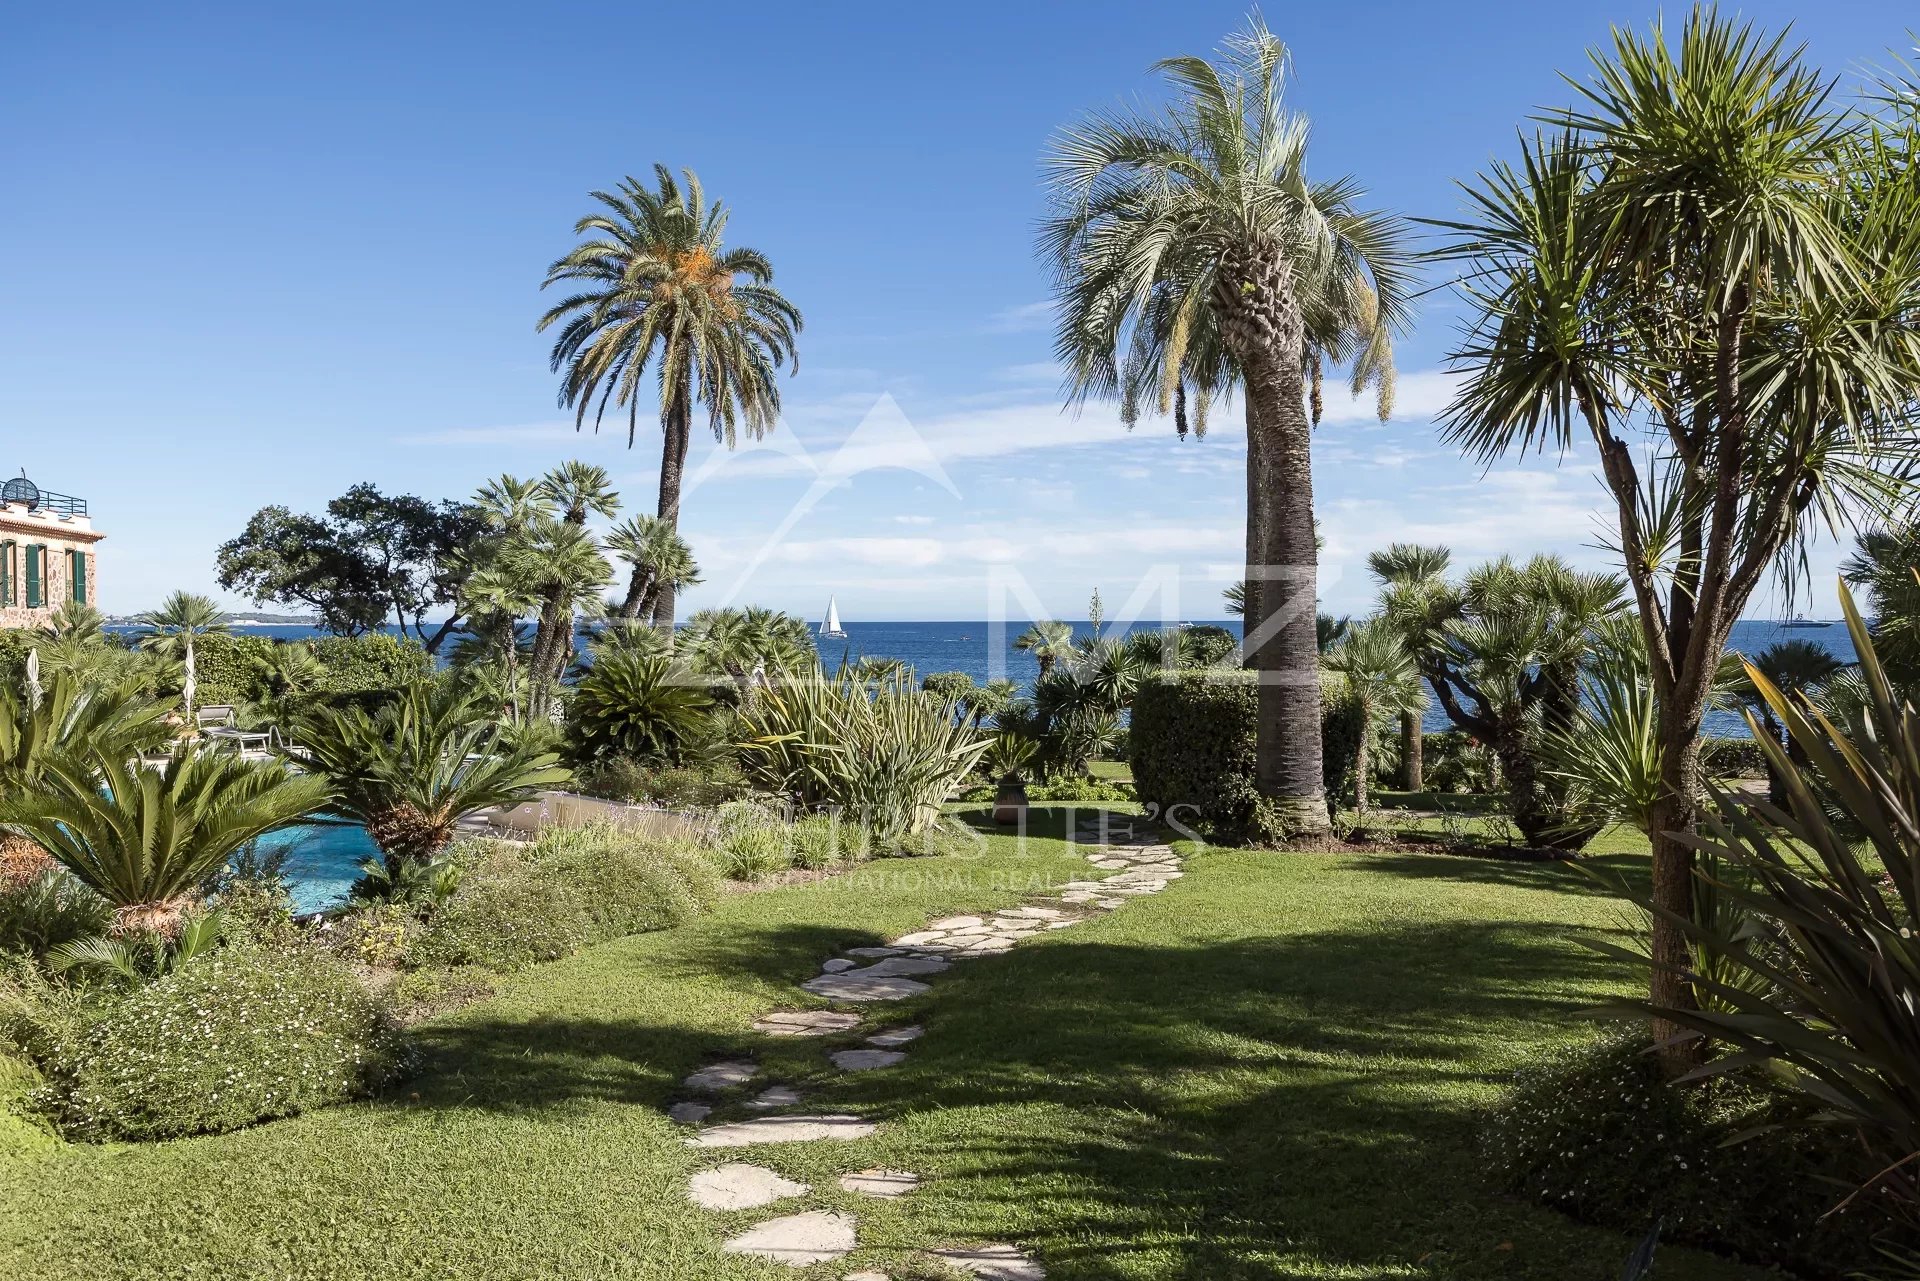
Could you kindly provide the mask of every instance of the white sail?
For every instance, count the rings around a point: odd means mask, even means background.
[[[833,637],[844,637],[846,634],[842,627],[837,608],[837,597],[830,596],[825,619],[819,630],[819,635]]]

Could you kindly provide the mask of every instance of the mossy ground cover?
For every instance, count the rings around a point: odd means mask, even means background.
[[[727,897],[714,914],[676,930],[618,941],[504,979],[496,997],[424,1026],[425,1073],[384,1098],[217,1137],[141,1146],[0,1146],[0,1275],[42,1278],[161,1277],[762,1278],[797,1274],[720,1252],[725,1235],[777,1210],[712,1216],[687,1204],[685,1178],[715,1155],[688,1149],[662,1112],[682,1077],[714,1055],[758,1050],[765,1081],[798,1084],[814,1104],[870,1113],[887,1124],[869,1141],[757,1149],[746,1157],[815,1185],[810,1205],[859,1214],[863,1254],[817,1275],[895,1263],[925,1244],[999,1239],[1033,1249],[1056,1278],[1615,1278],[1632,1241],[1491,1193],[1483,1176],[1477,1130],[1505,1075],[1549,1042],[1585,1034],[1575,1015],[1632,978],[1577,938],[1617,927],[1623,914],[1601,884],[1568,867],[1421,854],[1330,856],[1193,850],[1185,879],[1112,915],[941,975],[931,995],[875,1019],[922,1018],[929,1030],[900,1068],[848,1077],[829,1071],[821,1041],[759,1041],[748,1028],[757,1013],[807,1003],[792,985],[840,949],[903,933],[942,913],[1010,904],[1040,884],[1086,874],[1053,816],[1025,844],[995,838],[981,855],[878,863],[824,882]],[[839,1191],[832,1176],[876,1163],[918,1171],[928,1182],[902,1203],[873,1203]],[[1764,1274],[1675,1250],[1661,1270],[1707,1281]]]

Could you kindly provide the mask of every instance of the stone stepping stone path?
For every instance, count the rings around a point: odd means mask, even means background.
[[[764,1167],[745,1163],[728,1163],[693,1175],[689,1185],[689,1199],[695,1204],[710,1210],[723,1211],[757,1208],[781,1200],[803,1195],[809,1191],[809,1185],[789,1180]]]
[[[819,974],[799,984],[803,991],[841,1005],[866,1006],[918,997],[933,990],[927,981],[960,961],[1006,952],[1027,938],[1078,924],[1140,896],[1158,893],[1183,875],[1177,854],[1147,831],[1144,819],[1098,811],[1082,815],[1070,839],[1089,848],[1092,866],[1115,875],[1066,883],[1045,901],[985,913],[947,916],[886,945],[853,947],[823,963]],[[878,1124],[850,1114],[779,1114],[707,1126],[710,1105],[686,1100],[668,1109],[672,1120],[698,1128],[685,1144],[700,1149],[748,1148],[762,1144],[859,1140],[877,1133]],[[835,1211],[813,1210],[772,1218],[725,1242],[725,1250],[800,1267],[841,1259],[858,1248],[855,1217]],[[807,1195],[811,1189],[758,1165],[732,1162],[694,1173],[687,1188],[690,1201],[714,1211],[749,1209]],[[929,1256],[982,1281],[1045,1281],[1039,1261],[1010,1244],[985,1243],[932,1250]],[[906,1047],[925,1034],[921,1024],[874,1028],[860,1038],[865,1046],[830,1050],[827,1061],[843,1073],[889,1069],[907,1060]],[[754,1031],[773,1038],[849,1036],[863,1027],[865,1013],[839,1009],[775,1011],[755,1021]],[[846,1192],[885,1200],[908,1195],[922,1182],[917,1174],[877,1167],[839,1175],[838,1186]],[[684,1089],[714,1095],[739,1090],[760,1073],[758,1063],[742,1056],[710,1063],[684,1080]],[[764,1113],[801,1104],[801,1093],[791,1086],[772,1085],[743,1105]],[[885,1272],[868,1270],[846,1273],[842,1281],[890,1281]]]
[[[810,1211],[766,1221],[727,1241],[723,1247],[727,1252],[755,1256],[796,1268],[843,1258],[856,1245],[855,1220],[850,1216],[834,1212]]]

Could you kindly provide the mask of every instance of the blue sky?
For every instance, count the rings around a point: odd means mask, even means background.
[[[102,603],[116,613],[149,607],[173,587],[213,590],[212,551],[267,502],[312,510],[358,480],[431,496],[461,496],[498,472],[533,473],[575,455],[608,465],[635,508],[652,510],[658,434],[574,436],[534,327],[545,263],[565,250],[589,191],[661,162],[692,167],[734,210],[729,239],[763,250],[806,318],[799,375],[783,382],[787,419],[766,445],[723,458],[698,445],[683,524],[709,577],[690,602],[753,601],[817,615],[833,590],[847,618],[981,618],[994,606],[1078,616],[1096,586],[1111,607],[1177,576],[1181,617],[1210,617],[1240,554],[1242,456],[1228,415],[1205,442],[1181,442],[1159,421],[1127,434],[1107,407],[1061,414],[1032,229],[1042,210],[1038,160],[1051,130],[1086,111],[1155,92],[1154,58],[1210,50],[1246,17],[1243,3],[690,5],[13,6],[0,20],[0,467],[91,500],[103,530]],[[1314,170],[1360,175],[1380,205],[1430,217],[1455,211],[1453,184],[1504,151],[1531,109],[1568,98],[1557,71],[1578,71],[1611,22],[1645,24],[1657,7],[1630,1],[1603,5],[1373,3],[1265,8],[1300,68],[1293,101],[1315,121]],[[1328,606],[1366,608],[1365,552],[1395,537],[1451,542],[1464,558],[1552,549],[1597,564],[1601,491],[1583,459],[1536,459],[1481,474],[1435,438],[1452,316],[1436,295],[1401,348],[1401,411],[1383,428],[1362,407],[1337,404],[1316,446]],[[1905,5],[1750,3],[1742,11],[1775,27],[1794,17],[1817,62],[1842,77],[1904,42]],[[1832,548],[1820,558],[1811,610],[1830,613]]]

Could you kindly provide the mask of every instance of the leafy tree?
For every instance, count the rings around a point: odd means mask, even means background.
[[[148,768],[137,757],[86,751],[61,756],[46,765],[36,782],[0,809],[6,822],[42,846],[79,879],[115,906],[118,929],[175,933],[201,882],[253,839],[316,810],[328,793],[324,779],[290,774],[279,764],[251,762],[206,750],[189,750],[173,757],[163,769]]]
[[[1031,653],[1037,660],[1042,680],[1048,676],[1061,661],[1071,659],[1076,653],[1071,625],[1062,621],[1044,619],[1035,621],[1012,642],[1014,648]]]
[[[383,853],[389,874],[398,879],[405,863],[425,863],[451,842],[461,818],[481,810],[516,803],[540,788],[559,784],[569,777],[554,755],[528,740],[508,736],[476,692],[446,681],[415,681],[372,714],[360,707],[312,709],[296,726],[298,746],[286,752],[296,765],[327,780],[333,790],[327,808],[341,816],[361,821]]]
[[[1452,554],[1447,547],[1396,543],[1383,550],[1371,553],[1368,558],[1369,570],[1383,588],[1418,588],[1443,582]],[[1401,711],[1402,784],[1409,791],[1421,791],[1424,787],[1423,752],[1423,699],[1416,698],[1415,703]],[[1416,633],[1403,637],[1410,654],[1417,652],[1420,638]]]
[[[1405,322],[1408,286],[1406,237],[1398,220],[1356,208],[1360,190],[1350,179],[1317,184],[1305,177],[1306,123],[1281,105],[1286,49],[1257,22],[1229,44],[1219,65],[1187,56],[1158,64],[1176,89],[1175,102],[1155,115],[1102,116],[1062,135],[1051,156],[1056,209],[1044,232],[1044,249],[1056,272],[1061,303],[1057,350],[1070,371],[1075,397],[1113,396],[1131,405],[1150,370],[1167,390],[1194,380],[1219,389],[1225,365],[1178,341],[1183,334],[1213,334],[1236,375],[1248,425],[1247,580],[1262,587],[1249,598],[1247,661],[1271,678],[1262,683],[1258,784],[1282,826],[1301,833],[1325,832],[1316,633],[1311,627],[1317,577],[1311,482],[1309,385],[1316,352],[1308,337],[1309,309],[1322,300],[1366,297],[1350,310],[1366,314],[1370,349]]]
[[[461,628],[460,610],[450,608],[446,620],[430,625],[426,616],[455,605],[465,570],[460,555],[480,532],[480,515],[469,505],[382,493],[371,483],[361,483],[329,503],[325,516],[296,514],[283,506],[262,507],[249,521],[243,533],[218,549],[218,585],[261,603],[311,608],[326,632],[353,637],[392,623],[433,654]]]
[[[1005,678],[996,678],[964,695],[965,711],[973,727],[978,731],[986,720],[996,717],[1018,697],[1018,687],[1012,680]]]
[[[190,645],[201,637],[226,633],[229,627],[218,604],[208,597],[184,591],[175,591],[164,600],[160,608],[141,615],[139,620],[150,629],[139,637],[140,647],[174,659],[182,658]]]
[[[602,209],[576,222],[574,233],[588,238],[550,266],[543,288],[563,283],[579,289],[543,314],[538,329],[561,325],[551,353],[552,368],[562,374],[560,404],[575,408],[577,428],[592,410],[597,429],[608,404],[628,409],[630,447],[634,442],[647,365],[654,365],[663,446],[657,517],[676,530],[694,404],[703,401],[715,439],[732,446],[740,428],[756,439],[774,428],[781,407],[775,373],[784,364],[798,364],[793,341],[803,325],[799,311],[772,286],[773,269],[762,253],[723,245],[727,211],[718,200],[709,204],[697,177],[683,169],[684,188],[664,165],[656,165],[654,189],[628,176],[614,192],[591,192]],[[675,589],[664,581],[657,590],[656,622],[670,630],[675,620]]]
[[[1691,1001],[1685,933],[1694,894],[1692,843],[1703,795],[1699,733],[1728,633],[1762,578],[1822,524],[1887,513],[1905,497],[1911,410],[1920,388],[1920,210],[1912,97],[1875,120],[1834,106],[1830,82],[1804,63],[1804,50],[1700,8],[1689,17],[1677,41],[1618,30],[1552,135],[1528,143],[1518,164],[1497,164],[1469,189],[1470,215],[1453,225],[1449,255],[1465,262],[1471,328],[1454,355],[1466,375],[1444,419],[1445,435],[1482,461],[1592,438],[1617,519],[1618,546],[1647,643],[1664,777],[1653,821],[1653,1004],[1671,1010]],[[1671,1071],[1688,1071],[1699,1053],[1664,1016],[1652,1030]]]

